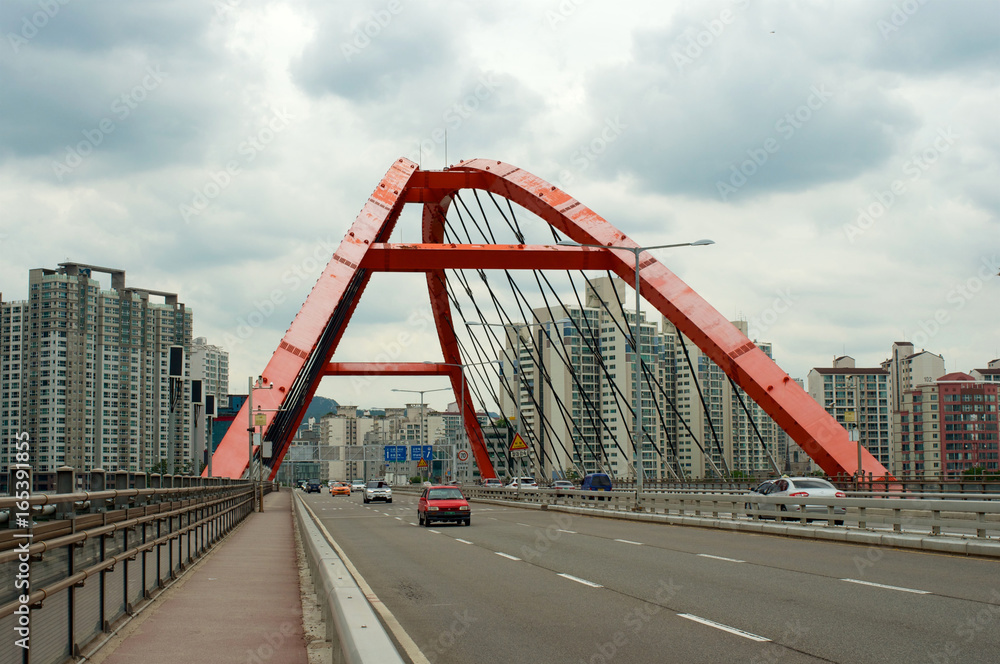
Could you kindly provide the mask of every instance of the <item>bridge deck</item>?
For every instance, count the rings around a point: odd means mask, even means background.
[[[124,637],[116,647],[114,639],[94,660],[110,664],[129,664],[140,661],[146,664],[176,664],[180,662],[274,662],[307,664],[308,659],[303,631],[299,576],[294,539],[290,492],[286,490],[266,495],[264,513],[255,513],[195,569],[189,572],[159,600],[123,630]]]

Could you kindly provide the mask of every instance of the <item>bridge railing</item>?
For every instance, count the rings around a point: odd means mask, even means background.
[[[254,510],[254,492],[252,483],[228,479],[131,474],[132,487],[102,490],[0,497],[0,510],[7,515],[6,529],[0,530],[0,579],[10,580],[0,586],[0,632],[9,636],[0,651],[0,664],[30,662],[34,664],[58,663],[96,650],[108,637]],[[71,470],[61,479],[64,486],[77,486]]]
[[[893,532],[938,535],[948,534],[985,539],[1000,537],[1000,503],[993,494],[916,494],[850,492],[845,498],[752,496],[746,492],[695,492],[672,491],[645,492],[637,499],[636,492],[620,491],[607,492],[558,489],[486,489],[479,487],[462,487],[468,498],[512,501],[530,504],[591,508],[633,514],[656,514],[745,521],[762,519],[801,523],[818,522],[860,529],[887,529]],[[808,510],[798,511],[800,506],[808,506]]]

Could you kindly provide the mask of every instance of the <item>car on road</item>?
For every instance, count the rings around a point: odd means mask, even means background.
[[[507,488],[522,488],[520,489],[529,488],[537,489],[538,485],[534,477],[526,477],[513,477],[507,485]]]
[[[504,488],[504,484],[500,479],[496,478],[487,478],[482,480],[482,487],[489,489],[500,489]]]
[[[354,492],[363,491],[366,485],[365,481],[362,479],[353,479],[350,484],[351,491]]]
[[[556,490],[555,496],[560,497],[566,495],[563,491],[576,490],[577,488],[573,482],[566,480],[554,480],[548,488]]]
[[[341,482],[332,482],[330,488],[330,492],[332,496],[344,495],[351,496],[351,489],[349,485]]]
[[[585,476],[581,485],[581,490],[608,491],[612,491],[612,483],[609,475],[605,473],[592,473]]]
[[[363,502],[368,503],[377,500],[382,500],[388,503],[392,503],[392,490],[389,484],[383,480],[371,480],[365,485],[364,492]]]
[[[789,512],[789,518],[799,519],[801,514],[829,515],[830,509],[825,500],[835,498],[843,498],[847,495],[827,480],[817,477],[783,477],[764,482],[753,489],[747,496],[749,507],[779,518],[782,513]],[[815,504],[776,504],[773,498],[795,498],[799,499],[813,497],[823,502]],[[839,516],[846,514],[846,507],[837,506],[832,508],[832,514]],[[843,519],[835,519],[834,524],[843,525]]]
[[[458,522],[466,526],[471,525],[471,511],[468,502],[458,486],[446,485],[433,485],[424,488],[418,501],[417,516],[419,525],[428,526],[434,521]]]
[[[307,493],[321,493],[321,483],[319,479],[310,479],[306,484],[306,489],[305,489]]]

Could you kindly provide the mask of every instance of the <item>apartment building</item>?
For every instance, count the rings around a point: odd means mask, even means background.
[[[890,411],[891,387],[889,370],[882,368],[856,368],[854,357],[842,356],[835,359],[831,368],[812,368],[807,377],[808,393],[860,441],[862,445],[892,473],[895,463],[892,441],[892,415]]]
[[[922,384],[905,391],[901,409],[893,415],[898,439],[896,454],[900,477],[909,478],[948,476],[957,478],[970,469],[981,469],[988,474],[995,474],[1000,470],[997,401],[998,387],[995,383],[978,380],[970,374],[956,372],[942,376],[932,383]]]
[[[52,471],[64,464],[83,470],[100,467],[109,470],[142,471],[159,464],[180,473],[194,466],[191,430],[190,354],[176,354],[175,376],[170,373],[171,348],[191,349],[192,314],[175,294],[126,285],[124,270],[67,262],[54,269],[41,268],[29,270],[28,300],[0,305],[0,384],[3,394],[0,410],[0,434],[7,440],[20,430],[30,434],[32,465],[37,472]],[[5,470],[10,461],[8,449],[0,450],[0,470]],[[102,288],[96,274],[110,276],[110,288]]]

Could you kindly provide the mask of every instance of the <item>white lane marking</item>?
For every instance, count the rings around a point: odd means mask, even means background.
[[[586,585],[590,587],[599,588],[603,587],[602,585],[564,573],[560,573],[558,576]]]
[[[571,534],[577,534],[577,532],[575,531],[561,529],[557,529],[557,532],[561,532]]]
[[[417,526],[418,524],[413,522],[409,522],[409,525],[413,526]]]
[[[522,526],[532,528],[534,528],[534,526],[528,524],[517,522],[516,523],[516,524]]]
[[[440,531],[434,530],[435,529],[430,529],[427,531],[436,534],[440,534]]]
[[[845,578],[840,580],[847,582],[887,589],[888,589],[917,594],[931,594],[930,591],[919,590],[877,583]]]
[[[471,544],[473,543],[469,541],[464,539],[458,538],[456,538],[456,541],[461,542],[467,544]]]
[[[613,541],[630,544],[637,545],[643,545],[641,544],[643,543],[634,541],[623,539],[616,539]]]
[[[737,563],[744,563],[747,561],[735,559],[707,554],[696,554],[699,556],[717,560],[730,562]]]
[[[517,557],[501,552],[495,552],[495,554],[508,559],[515,561],[520,561],[521,559]]]
[[[397,517],[394,518],[397,520],[403,521],[402,520],[402,518],[397,516]]]
[[[703,624],[752,640],[762,642],[767,642],[771,640],[736,628],[719,623],[690,614],[676,614],[680,617],[685,618]]]

